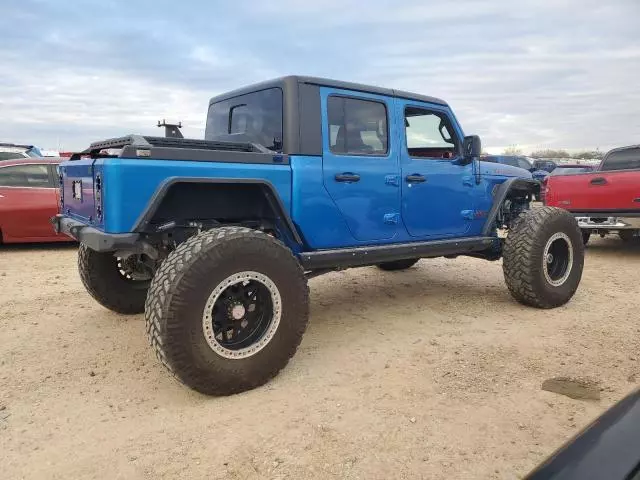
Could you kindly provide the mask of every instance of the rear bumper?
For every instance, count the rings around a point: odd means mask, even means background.
[[[143,249],[143,245],[140,241],[140,235],[136,233],[114,234],[109,234],[71,218],[59,214],[51,218],[51,222],[56,233],[60,233],[65,234],[75,239],[95,251],[106,252],[120,250],[134,251]]]
[[[580,228],[592,230],[593,229],[629,230],[640,229],[640,217],[588,217],[576,215],[576,219]]]

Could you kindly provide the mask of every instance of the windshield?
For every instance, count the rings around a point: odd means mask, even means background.
[[[236,141],[241,142],[257,143],[271,150],[278,152],[282,151],[283,133],[283,97],[281,88],[270,88],[214,103],[209,107],[205,136],[206,140]]]

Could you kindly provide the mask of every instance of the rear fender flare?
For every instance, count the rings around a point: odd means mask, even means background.
[[[183,183],[214,184],[250,184],[262,186],[266,194],[266,199],[286,229],[290,237],[299,245],[303,245],[303,241],[298,231],[286,210],[273,184],[263,179],[241,178],[219,178],[183,177],[170,177],[163,182],[154,193],[143,212],[138,218],[135,223],[132,231],[139,233],[145,231],[168,191],[174,185]]]
[[[501,207],[505,200],[512,194],[516,192],[525,193],[536,194],[540,192],[540,182],[532,179],[520,178],[515,177],[507,179],[502,183],[496,186],[493,195],[493,203],[488,215],[482,231],[482,236],[489,236],[494,226]]]

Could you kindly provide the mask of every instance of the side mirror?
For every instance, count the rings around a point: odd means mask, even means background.
[[[474,135],[464,137],[463,146],[463,155],[467,161],[471,161],[481,155],[481,141],[479,136]]]

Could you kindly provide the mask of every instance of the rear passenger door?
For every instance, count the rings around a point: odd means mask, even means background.
[[[344,219],[353,238],[350,243],[354,244],[393,238],[397,233],[400,214],[399,168],[397,154],[397,142],[391,141],[393,126],[394,99],[382,96],[321,87],[323,150],[323,181],[325,187]]]

